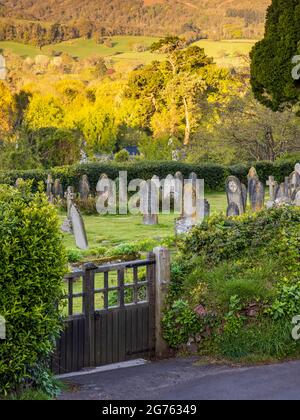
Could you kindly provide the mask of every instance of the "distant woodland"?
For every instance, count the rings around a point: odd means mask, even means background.
[[[93,37],[101,41],[101,37],[116,35],[185,35],[189,37],[220,39],[236,39],[240,38],[257,39],[263,37],[265,16],[270,0],[243,0],[239,1],[195,0],[186,1],[172,0],[88,0],[84,2],[77,0],[63,0],[59,2],[52,0],[37,1],[33,0],[1,0],[0,5],[0,40],[15,40],[42,46],[79,37],[89,38]]]

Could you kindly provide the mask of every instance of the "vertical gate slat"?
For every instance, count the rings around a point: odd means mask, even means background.
[[[125,317],[126,321],[125,332],[126,330],[126,356],[131,354],[133,350],[132,349],[132,314],[131,310],[127,310],[126,313]]]
[[[112,332],[113,327],[113,323],[112,312],[108,312],[106,315],[107,329],[106,352],[106,356],[107,355],[106,359],[106,363],[109,364],[111,364],[113,359],[112,357],[113,345],[112,346],[113,338],[113,330]]]
[[[113,332],[112,337],[113,348],[112,351],[112,361],[113,363],[117,363],[119,360],[119,328],[118,315],[118,311],[113,311],[112,316],[112,328]]]

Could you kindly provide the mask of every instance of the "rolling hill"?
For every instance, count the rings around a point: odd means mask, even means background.
[[[162,0],[87,0],[83,2],[79,0],[42,0],[0,0],[0,12],[3,17],[8,18],[21,19],[45,22],[57,22],[70,25],[71,24],[84,26],[91,25],[96,29],[102,28],[107,33],[115,34],[152,35],[178,34],[199,28],[205,36],[219,38],[259,38],[263,32],[265,13],[270,0]]]

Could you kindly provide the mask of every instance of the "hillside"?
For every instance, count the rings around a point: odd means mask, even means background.
[[[227,0],[221,1],[213,0],[88,0],[84,2],[77,0],[42,0],[2,0],[0,6],[0,12],[3,17],[7,17],[30,20],[36,20],[46,22],[57,22],[86,28],[91,24],[94,30],[101,30],[106,34],[163,35],[169,33],[179,34],[200,29],[204,36],[219,38],[257,38],[262,36],[266,9],[271,0]]]

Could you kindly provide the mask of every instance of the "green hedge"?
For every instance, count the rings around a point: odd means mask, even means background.
[[[205,186],[207,191],[223,191],[227,176],[234,175],[246,183],[247,175],[251,165],[237,165],[228,167],[216,164],[200,164],[196,165],[169,161],[167,162],[145,162],[123,163],[110,162],[108,163],[94,163],[57,168],[51,170],[40,170],[0,172],[0,183],[4,183],[13,185],[18,178],[22,178],[26,180],[33,179],[35,188],[40,181],[45,182],[48,173],[52,174],[54,179],[59,178],[63,184],[64,188],[70,185],[78,189],[80,179],[83,174],[88,175],[91,187],[95,191],[96,185],[99,178],[102,173],[106,173],[112,179],[118,178],[119,171],[128,171],[128,181],[135,179],[149,179],[156,175],[163,179],[169,174],[174,175],[178,170],[187,178],[191,172],[195,172],[199,178],[205,180]],[[266,162],[258,162],[254,164],[262,181],[266,181],[270,175],[274,175],[276,179],[280,182],[294,170],[295,161],[290,161],[274,163]]]
[[[0,186],[0,233],[1,237],[0,248],[0,314],[6,321],[6,340],[0,343],[0,400],[3,395],[21,392],[25,388],[33,385],[52,396],[55,392],[55,388],[48,370],[48,359],[62,328],[61,317],[58,307],[63,294],[62,279],[67,267],[65,252],[63,247],[59,221],[55,209],[49,204],[46,196],[38,192],[32,194],[25,185],[21,190],[5,186]]]

